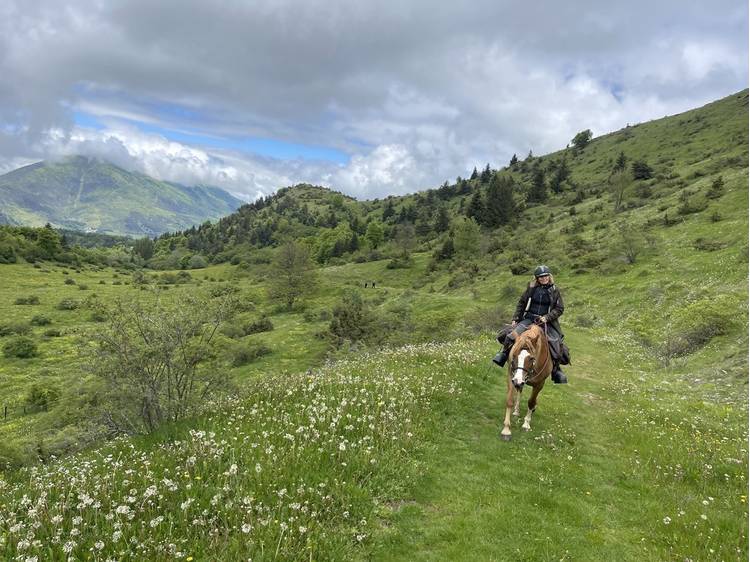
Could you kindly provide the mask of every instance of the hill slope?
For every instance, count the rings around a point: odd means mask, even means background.
[[[240,206],[242,202],[219,188],[200,186],[189,187],[174,183],[159,181],[142,174],[127,171],[104,161],[77,156],[58,163],[42,162],[21,168],[0,176],[0,222],[28,226],[41,226],[47,223],[63,228],[113,234],[140,236],[153,236],[166,231],[181,229],[226,215]]]

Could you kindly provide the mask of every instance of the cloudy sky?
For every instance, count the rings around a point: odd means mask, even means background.
[[[505,166],[513,153],[539,155],[564,147],[578,130],[590,128],[597,136],[631,124],[682,112],[748,87],[748,5],[747,0],[603,2],[599,0],[513,2],[500,0],[466,2],[386,0],[259,0],[211,2],[204,0],[3,0],[0,4],[0,173],[43,159],[79,154],[101,156],[122,166],[175,182],[216,184],[248,200],[301,181],[330,186],[362,199],[417,191],[469,174],[474,166]]]

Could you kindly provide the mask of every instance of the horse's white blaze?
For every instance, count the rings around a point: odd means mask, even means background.
[[[526,358],[530,355],[527,349],[523,349],[519,354],[517,360],[517,364],[519,368],[517,368],[514,374],[513,379],[514,384],[517,386],[521,385],[523,383],[524,371],[520,367],[524,367]]]

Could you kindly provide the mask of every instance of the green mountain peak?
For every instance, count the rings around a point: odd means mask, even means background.
[[[92,232],[137,236],[152,236],[217,219],[237,209],[243,202],[221,189],[207,186],[184,186],[176,183],[157,180],[141,173],[128,171],[99,158],[76,155],[57,161],[44,161],[20,168],[0,176],[0,223],[34,226],[40,226],[49,223],[56,227]]]

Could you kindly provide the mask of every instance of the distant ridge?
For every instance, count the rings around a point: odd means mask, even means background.
[[[103,160],[81,156],[72,156],[60,162],[41,162],[20,168],[0,176],[0,223],[29,226],[42,226],[48,222],[56,227],[88,232],[136,236],[154,236],[165,232],[179,230],[227,215],[241,206],[243,202],[219,188],[208,186],[186,186],[171,182],[160,181],[141,173],[130,172]]]

